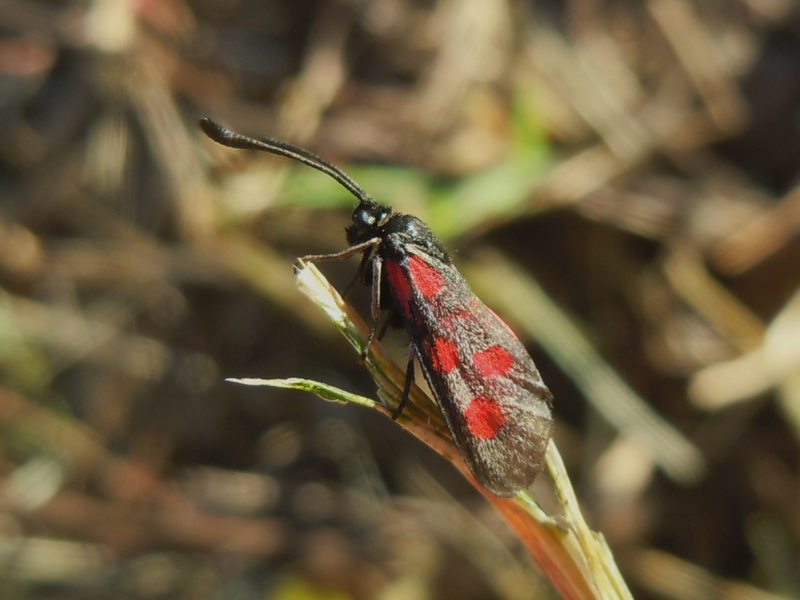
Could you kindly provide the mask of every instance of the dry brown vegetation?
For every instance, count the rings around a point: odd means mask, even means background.
[[[293,257],[341,249],[352,199],[317,172],[213,145],[195,127],[204,114],[246,133],[282,137],[342,164],[374,197],[430,222],[482,297],[519,330],[556,397],[557,439],[589,523],[605,535],[636,598],[800,598],[800,187],[800,13],[794,0],[493,1],[483,0],[262,1],[250,0],[4,0],[0,5],[0,424],[0,596],[4,598],[313,598],[553,598],[554,593],[497,515],[451,467],[379,415],[293,392],[239,387],[224,377],[310,377],[371,397],[375,388],[345,343],[294,287]],[[323,268],[343,290],[356,262]],[[386,343],[403,361],[405,337],[398,331]],[[533,493],[546,506],[553,502],[542,482]],[[367,314],[366,293],[359,289],[353,300]]]

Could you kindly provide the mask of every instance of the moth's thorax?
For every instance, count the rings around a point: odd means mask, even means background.
[[[379,237],[382,241],[380,252],[384,258],[399,259],[408,254],[407,246],[414,246],[445,263],[450,264],[449,255],[436,237],[425,223],[416,217],[409,215],[396,213],[391,216],[380,229]]]

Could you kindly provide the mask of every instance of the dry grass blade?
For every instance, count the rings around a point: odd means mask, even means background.
[[[796,380],[800,369],[800,291],[797,291],[790,299],[774,319],[767,329],[761,345],[749,352],[729,361],[715,364],[697,372],[690,383],[689,393],[695,404],[707,410],[719,410],[731,404],[752,398],[767,391],[772,387],[784,385],[789,386],[785,391],[785,412],[795,431],[800,433],[800,415],[795,394],[790,393],[791,382]]]
[[[731,581],[718,577],[699,567],[662,552],[652,551],[641,551],[632,562],[637,575],[642,578],[647,588],[660,597],[667,597],[679,600],[689,600],[697,598],[727,598],[733,600],[787,600],[788,597],[764,591],[747,584]]]

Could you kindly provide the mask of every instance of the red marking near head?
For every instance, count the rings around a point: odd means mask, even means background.
[[[464,413],[466,418],[468,428],[473,435],[481,439],[492,439],[504,425],[506,420],[499,405],[492,400],[484,396],[478,396],[470,402]]]
[[[453,370],[458,363],[459,359],[457,348],[454,342],[445,338],[436,337],[431,348],[431,357],[433,364],[435,370],[446,374]]]
[[[409,255],[408,261],[411,280],[414,285],[416,290],[425,298],[430,298],[437,294],[444,284],[444,280],[440,274],[421,258],[415,255]]]
[[[514,362],[514,359],[506,349],[499,345],[494,345],[483,351],[477,352],[472,356],[472,362],[481,374],[487,377],[496,376],[502,376],[507,374]]]
[[[401,310],[408,316],[410,313],[409,304],[411,300],[412,296],[410,285],[398,263],[387,260],[385,264],[390,285],[394,292],[400,305]]]

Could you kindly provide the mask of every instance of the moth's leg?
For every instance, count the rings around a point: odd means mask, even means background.
[[[371,343],[375,340],[382,340],[389,327],[391,324],[391,319],[389,314],[384,314],[380,316],[382,320],[380,327],[377,329],[374,325],[371,329],[370,335],[360,356],[361,360],[365,361]]]
[[[372,321],[369,335],[361,354],[363,360],[365,359],[372,341],[375,337],[378,324],[381,314],[380,303],[380,299],[382,272],[382,259],[376,254],[372,259],[372,279],[371,302],[371,319]]]
[[[367,250],[374,250],[379,245],[381,241],[379,237],[374,237],[364,242],[357,244],[339,252],[330,254],[314,255],[307,255],[297,259],[302,262],[311,262],[313,263],[334,260],[342,260]]]
[[[397,420],[408,402],[411,386],[414,381],[414,359],[416,352],[413,344],[409,347],[409,352],[405,380],[399,403],[392,413],[392,420]]]

